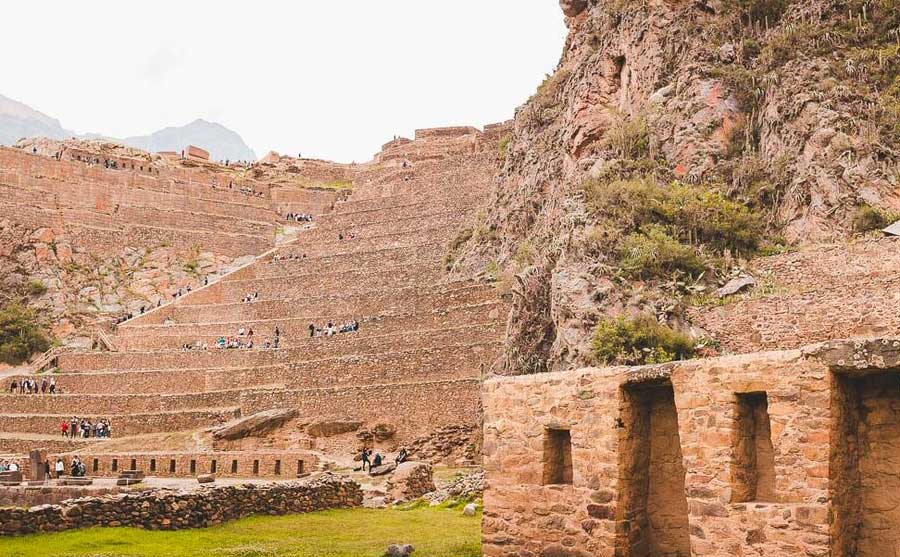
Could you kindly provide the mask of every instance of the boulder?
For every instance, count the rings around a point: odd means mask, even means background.
[[[202,475],[198,475],[197,478],[198,483],[203,484],[214,483],[216,478],[214,474],[204,474]]]
[[[254,414],[250,416],[239,418],[210,429],[215,440],[235,440],[253,436],[281,427],[287,421],[296,416],[296,409],[273,409]]]
[[[731,280],[722,287],[715,291],[716,296],[723,298],[737,293],[756,284],[756,280],[750,276],[741,276],[743,277],[738,277]]]
[[[386,557],[407,557],[413,554],[414,550],[414,546],[410,544],[391,544],[388,548],[384,555]]]
[[[477,505],[474,503],[470,503],[464,506],[463,513],[464,516],[473,517],[477,514]]]
[[[397,466],[394,473],[387,483],[386,489],[390,497],[397,502],[410,501],[421,497],[435,490],[433,479],[433,470],[431,464],[420,462],[405,462]]]
[[[397,465],[394,462],[389,464],[384,464],[380,466],[370,469],[370,476],[379,476],[386,475],[392,472],[397,469]]]

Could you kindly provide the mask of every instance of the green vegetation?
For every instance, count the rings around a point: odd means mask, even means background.
[[[498,144],[498,155],[501,160],[505,160],[507,156],[510,142],[512,138],[511,134],[505,134],[499,139]]]
[[[645,117],[641,114],[631,117],[618,111],[611,120],[610,127],[607,137],[610,145],[619,158],[638,160],[649,157],[649,129]]]
[[[329,189],[342,190],[348,190],[353,188],[353,182],[350,180],[334,180],[317,185],[321,187]]]
[[[33,354],[43,352],[50,348],[50,341],[31,309],[17,302],[10,302],[0,310],[0,361],[14,365],[20,364],[28,360]]]
[[[668,234],[663,226],[656,224],[651,224],[641,228],[640,232],[632,233],[626,236],[618,243],[617,250],[621,268],[628,276],[646,279],[665,276],[680,270],[691,276],[699,276],[706,268],[704,261],[698,256],[693,248],[680,242]]]
[[[337,510],[279,517],[253,517],[206,529],[171,532],[150,531],[128,528],[90,529],[59,533],[0,539],[0,555],[7,557],[29,557],[33,555],[77,557],[87,556],[200,557],[380,557],[390,543],[412,543],[415,547],[415,554],[430,557],[475,557],[481,555],[480,530],[480,516],[464,517],[458,509],[418,506],[409,510],[379,510],[365,509]]]
[[[47,289],[46,285],[41,281],[37,279],[33,279],[28,282],[26,287],[26,291],[29,296],[38,297],[46,293]]]
[[[446,250],[443,257],[443,264],[446,269],[450,270],[456,260],[459,251],[473,236],[473,229],[471,226],[467,226],[460,229],[455,237],[451,241]]]
[[[627,275],[645,278],[661,277],[676,271],[681,271],[696,278],[717,256],[728,252],[739,255],[754,254],[763,240],[764,224],[758,213],[712,189],[675,182],[661,183],[652,178],[605,181],[589,180],[583,185],[589,211],[601,224],[591,235],[603,244],[598,247],[600,252],[614,257]]]
[[[591,344],[593,358],[596,364],[606,365],[610,364],[637,365],[660,363],[690,358],[694,353],[694,343],[689,337],[673,330],[667,326],[659,323],[652,316],[642,315],[632,319],[621,317],[614,319],[606,319],[600,322],[595,329]]]
[[[864,204],[858,207],[852,222],[854,232],[863,233],[883,229],[900,218],[900,216]]]

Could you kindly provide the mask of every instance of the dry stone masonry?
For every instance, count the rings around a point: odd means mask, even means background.
[[[863,341],[832,341],[795,350],[723,357],[636,368],[586,369],[512,378],[494,378],[485,382],[484,452],[486,475],[484,545],[485,555],[647,556],[734,555],[891,555],[900,545],[900,365],[900,338]]]
[[[79,528],[100,526],[105,527],[127,526],[155,530],[174,530],[212,526],[254,514],[281,515],[291,513],[302,513],[334,508],[349,508],[361,506],[363,496],[359,484],[330,474],[312,481],[273,484],[260,486],[252,484],[222,487],[206,487],[187,492],[162,489],[130,494],[118,494],[69,500],[58,505],[43,505],[25,509],[5,509],[0,515],[0,535],[17,535],[41,532],[55,532]]]

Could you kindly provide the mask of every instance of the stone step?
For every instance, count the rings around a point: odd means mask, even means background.
[[[402,350],[372,354],[357,353],[346,356],[249,368],[211,369],[182,369],[63,373],[56,375],[58,387],[63,394],[172,394],[239,389],[249,389],[275,385],[297,389],[321,388],[331,386],[355,386],[375,383],[479,377],[481,362],[491,362],[499,352],[500,342],[496,341],[435,347],[413,350]]]
[[[194,346],[198,341],[212,348],[220,337],[236,337],[240,329],[253,330],[255,345],[273,339],[275,326],[279,329],[280,349],[300,348],[310,341],[309,326],[311,322],[320,327],[330,322],[340,325],[355,319],[360,323],[359,330],[354,334],[358,338],[478,324],[500,318],[506,307],[498,303],[488,303],[440,311],[402,315],[391,315],[364,317],[350,315],[334,316],[315,316],[307,319],[265,320],[203,324],[177,324],[156,328],[145,327],[139,333],[134,330],[114,336],[113,341],[118,351],[147,351],[181,349],[185,343]]]
[[[369,337],[361,337],[353,333],[338,334],[331,337],[305,338],[302,346],[277,350],[245,349],[186,351],[178,350],[147,352],[72,352],[59,354],[58,368],[63,372],[113,370],[207,368],[217,367],[222,368],[249,367],[299,361],[359,353],[372,353],[394,349],[401,346],[408,349],[422,348],[500,339],[501,330],[497,320],[481,324],[391,334]]]
[[[258,298],[254,302],[276,299],[293,298],[319,295],[334,291],[337,285],[349,287],[359,285],[368,288],[402,288],[439,282],[443,274],[437,267],[415,266],[391,266],[322,273],[301,272],[293,276],[287,275],[252,279],[220,281],[208,287],[193,293],[183,300],[184,303],[199,304],[231,303],[240,302],[247,294],[258,294]]]
[[[81,413],[77,414],[79,419],[89,419],[93,424],[105,418],[110,425],[112,436],[117,437],[172,431],[185,431],[224,423],[240,415],[240,409],[236,406],[221,408],[193,409],[151,413],[105,414],[98,415],[92,414],[90,408],[85,408]],[[3,413],[0,417],[0,429],[24,433],[33,433],[51,435],[56,434],[61,436],[61,422],[70,420],[73,415],[63,414],[25,414]]]
[[[363,316],[414,311],[431,311],[454,306],[483,302],[497,298],[497,290],[490,285],[466,282],[458,283],[427,285],[398,289],[363,289],[352,292],[339,291],[332,294],[291,299],[260,301],[252,303],[237,303],[204,305],[190,305],[180,302],[134,320],[129,325],[150,324],[161,324],[168,320],[178,323],[196,323],[230,321],[244,321],[277,319],[289,315],[302,316],[349,315]]]

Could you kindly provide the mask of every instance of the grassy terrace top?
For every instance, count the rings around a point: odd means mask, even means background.
[[[6,557],[57,556],[75,557],[105,555],[109,556],[190,557],[222,556],[235,557],[381,557],[390,543],[412,543],[415,547],[415,554],[427,557],[475,557],[481,555],[480,513],[474,517],[464,517],[460,508],[428,507],[419,506],[408,510],[384,510],[362,509],[336,510],[277,517],[252,517],[212,528],[171,532],[151,531],[129,528],[86,529],[59,533],[0,539],[0,554]]]

